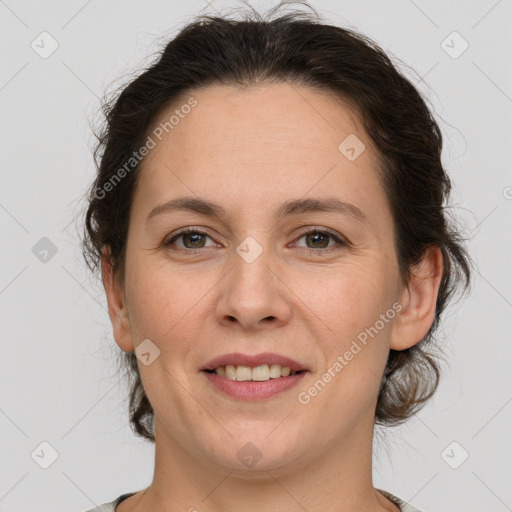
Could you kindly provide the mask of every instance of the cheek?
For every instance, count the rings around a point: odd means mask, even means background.
[[[207,286],[204,280],[196,280],[172,269],[167,265],[160,265],[147,261],[141,261],[140,264],[134,266],[131,273],[130,288],[130,317],[143,337],[149,338],[162,349],[171,338],[177,338],[176,334],[180,333],[180,337],[187,338],[186,331],[191,329],[198,323],[189,321],[192,314],[196,321],[201,309],[200,298],[207,292]]]
[[[316,313],[318,328],[326,335],[319,335],[318,343],[325,355],[325,362],[328,368],[341,356],[346,366],[354,370],[358,368],[357,374],[367,373],[366,368],[378,374],[387,357],[389,333],[396,313],[392,306],[396,298],[389,281],[390,276],[373,261],[373,265],[351,266],[332,274],[328,279],[322,279],[322,286],[314,286],[312,282],[308,288],[316,291],[308,296],[308,306]]]
[[[291,281],[296,283],[297,293],[329,326],[343,327],[343,331],[351,331],[355,328],[360,327],[371,319],[376,320],[380,313],[388,307],[387,303],[392,297],[386,271],[373,261],[363,258],[359,261],[334,268],[328,272],[305,272],[300,275],[296,274]]]
[[[371,278],[371,274],[367,273],[357,276],[353,274],[330,285],[328,293],[323,302],[323,311],[320,315],[323,321],[329,328],[328,335],[318,337],[319,347],[324,356],[323,368],[319,368],[321,374],[319,378],[327,383],[328,391],[319,398],[317,407],[331,411],[329,414],[336,417],[340,425],[347,421],[347,417],[360,415],[374,405],[381,382],[381,376],[384,369],[389,351],[389,337],[395,312],[391,295],[385,292],[382,284]],[[340,413],[332,413],[333,404],[337,404],[335,408]]]

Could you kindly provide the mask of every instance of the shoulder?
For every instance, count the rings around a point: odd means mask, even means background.
[[[101,505],[93,509],[89,510],[85,512],[115,512],[116,506],[124,500],[136,493],[134,492],[130,493],[126,493],[118,497],[112,501]],[[419,510],[412,506],[401,499],[386,491],[380,489],[376,489],[387,498],[400,507],[401,512],[422,512]]]
[[[90,509],[85,512],[115,512],[115,508],[116,506],[115,499],[114,501],[107,503],[101,505],[93,509]]]
[[[383,495],[394,503],[400,508],[401,512],[423,512],[409,504],[403,500],[386,491],[379,489],[377,489],[379,493],[383,494]]]
[[[130,493],[126,493],[119,496],[111,502],[105,503],[93,509],[89,510],[85,512],[115,512],[117,505],[129,497],[136,493],[132,492]]]

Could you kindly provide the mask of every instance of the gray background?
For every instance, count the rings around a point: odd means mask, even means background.
[[[0,139],[1,163],[0,218],[3,250],[0,268],[0,303],[2,332],[0,386],[0,511],[83,511],[150,484],[153,470],[153,446],[131,435],[125,409],[127,390],[116,374],[114,342],[102,289],[88,274],[79,252],[78,225],[72,222],[83,206],[81,199],[94,174],[88,121],[97,110],[102,92],[144,64],[151,53],[159,48],[158,38],[171,36],[197,12],[221,12],[225,6],[239,6],[239,2],[171,1],[0,1],[0,40],[2,48],[0,72]],[[418,0],[375,1],[315,1],[310,3],[331,23],[359,29],[418,72],[404,71],[433,104],[445,138],[443,160],[454,181],[454,210],[472,240],[469,246],[478,266],[471,297],[450,310],[441,332],[449,363],[436,398],[416,417],[402,427],[379,432],[375,455],[374,483],[426,511],[512,511],[511,447],[512,392],[511,371],[512,288],[510,219],[512,211],[512,175],[510,165],[512,97],[511,48],[512,0],[450,2]],[[30,45],[45,30],[59,43],[56,52],[44,59]],[[49,442],[59,456],[46,470],[39,466],[50,462],[51,450],[40,443]],[[46,236],[58,251],[41,262],[47,243]],[[253,2],[262,11],[275,2]],[[463,38],[470,46],[454,59],[462,48]],[[465,451],[470,455],[457,469]]]

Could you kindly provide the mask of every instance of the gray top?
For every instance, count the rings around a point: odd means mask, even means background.
[[[110,503],[106,503],[96,508],[86,511],[89,512],[115,512],[115,508],[123,501],[137,492],[133,492],[131,493],[127,493],[120,496],[111,502]],[[386,491],[380,489],[376,489],[383,495],[398,506],[402,512],[422,512],[409,504]]]

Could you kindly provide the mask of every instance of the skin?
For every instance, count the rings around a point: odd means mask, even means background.
[[[115,341],[123,351],[132,351],[148,337],[161,353],[148,367],[138,362],[142,381],[155,413],[156,458],[152,485],[119,504],[116,511],[283,511],[398,511],[398,507],[375,490],[372,483],[372,440],[378,391],[389,350],[402,350],[419,342],[432,324],[442,271],[442,257],[439,248],[428,251],[408,284],[400,281],[394,243],[394,228],[388,200],[377,175],[377,151],[353,114],[330,94],[286,83],[239,88],[213,85],[192,92],[198,103],[146,156],[131,210],[124,283],[114,277],[107,251],[103,255],[102,272]],[[244,353],[277,352],[298,360],[311,370],[297,387],[262,402],[245,402],[222,395],[198,370],[215,356],[236,351]],[[298,402],[297,394],[309,388],[349,349],[354,338],[389,310],[394,302],[403,308],[306,406]],[[308,212],[275,221],[272,212],[286,200],[330,196],[353,204],[363,211],[369,222],[332,212]],[[152,208],[179,196],[196,196],[215,202],[230,211],[226,218],[215,218],[188,211],[165,213],[146,220]],[[367,147],[355,161],[349,161],[337,148],[349,134],[355,134]],[[248,235],[256,239],[264,252],[249,264],[235,250]],[[249,441],[263,454],[252,468],[245,467],[236,454]],[[350,245],[337,245],[333,238],[308,239],[303,232],[310,228],[329,228]],[[204,229],[209,235],[197,238],[182,237],[165,247],[172,234],[187,226]],[[171,110],[160,117],[168,120]]]

